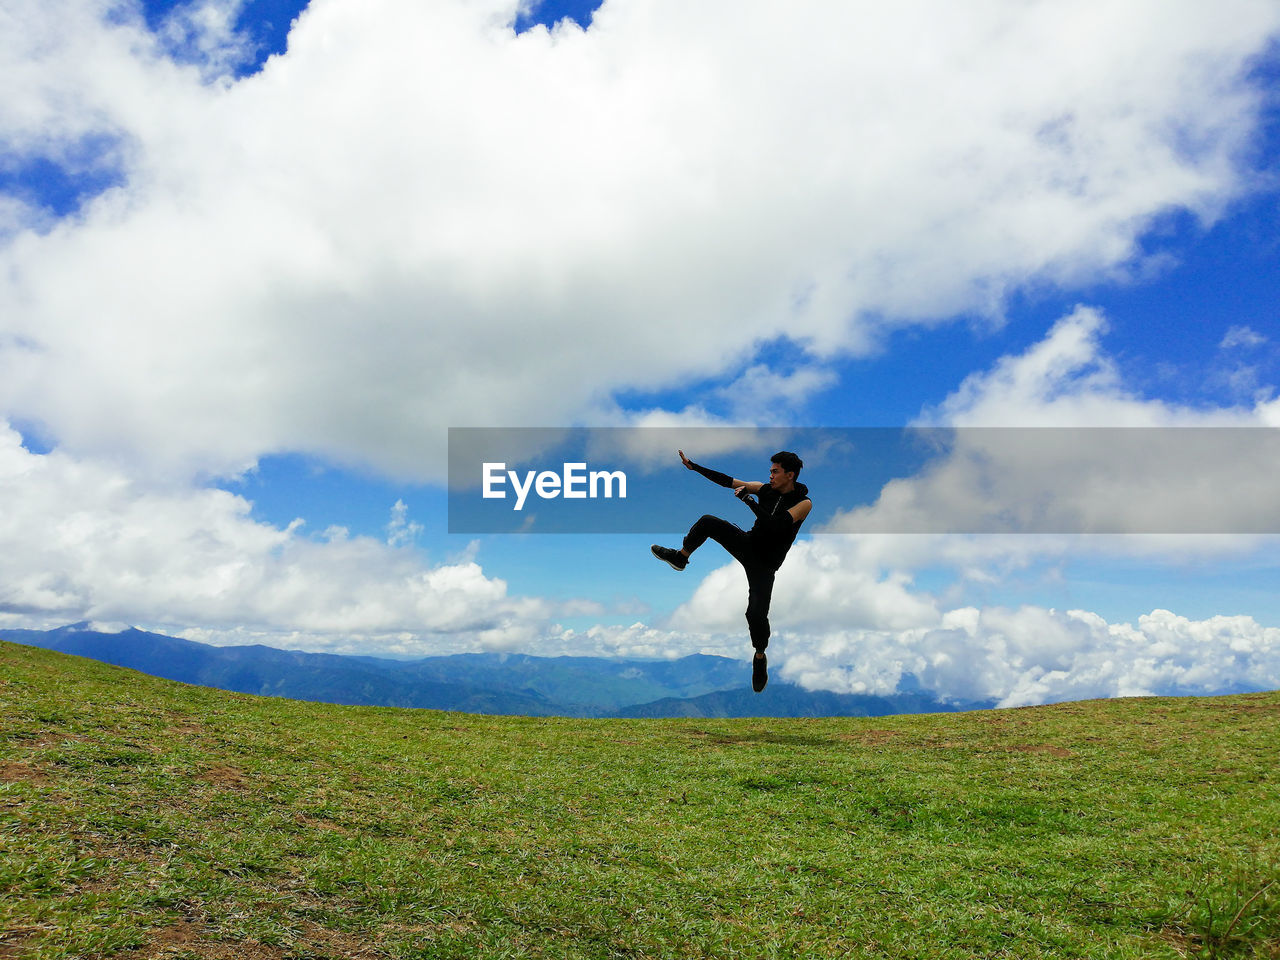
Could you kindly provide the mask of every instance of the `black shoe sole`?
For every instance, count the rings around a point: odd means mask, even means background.
[[[667,564],[677,571],[683,571],[688,564],[678,565],[673,561],[662,556],[657,552],[658,548],[658,545],[654,545],[650,547],[653,555]]]

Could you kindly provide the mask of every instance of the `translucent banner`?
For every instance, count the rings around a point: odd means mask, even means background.
[[[1086,533],[1280,533],[1280,429],[1270,428],[453,428],[449,432],[448,524],[450,533],[681,533],[704,512],[750,527],[754,515],[728,491],[685,467],[677,450],[702,465],[741,480],[768,482],[771,457],[783,450],[797,453],[805,463],[796,480],[807,486],[814,505],[804,533]]]

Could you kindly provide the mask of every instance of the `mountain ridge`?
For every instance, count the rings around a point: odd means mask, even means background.
[[[893,714],[947,712],[991,707],[989,702],[947,703],[925,691],[878,696],[812,691],[776,680],[759,696],[748,690],[749,665],[744,661],[698,653],[671,661],[568,656],[544,657],[521,653],[465,653],[407,660],[286,650],[259,644],[220,647],[134,628],[112,633],[95,630],[86,621],[48,630],[0,629],[0,640],[60,651],[168,679],[234,692],[333,704],[423,708],[498,715],[587,717],[746,717],[880,716]]]

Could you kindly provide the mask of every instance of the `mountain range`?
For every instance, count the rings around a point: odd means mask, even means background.
[[[486,714],[585,717],[750,717],[882,716],[891,714],[944,712],[990,708],[991,702],[945,702],[925,691],[876,696],[815,691],[775,680],[759,696],[749,691],[749,661],[697,654],[670,661],[492,653],[461,654],[406,660],[300,652],[257,645],[219,647],[133,628],[112,634],[94,630],[85,622],[47,631],[0,629],[0,640],[55,650],[133,669],[150,675],[235,692],[337,704],[424,708]]]

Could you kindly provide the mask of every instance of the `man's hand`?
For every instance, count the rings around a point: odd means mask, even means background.
[[[759,518],[762,514],[762,509],[759,502],[755,497],[751,496],[751,491],[745,483],[734,489],[733,493]]]
[[[682,450],[678,450],[678,453],[685,467],[690,470],[694,470],[694,463],[684,454]]]

